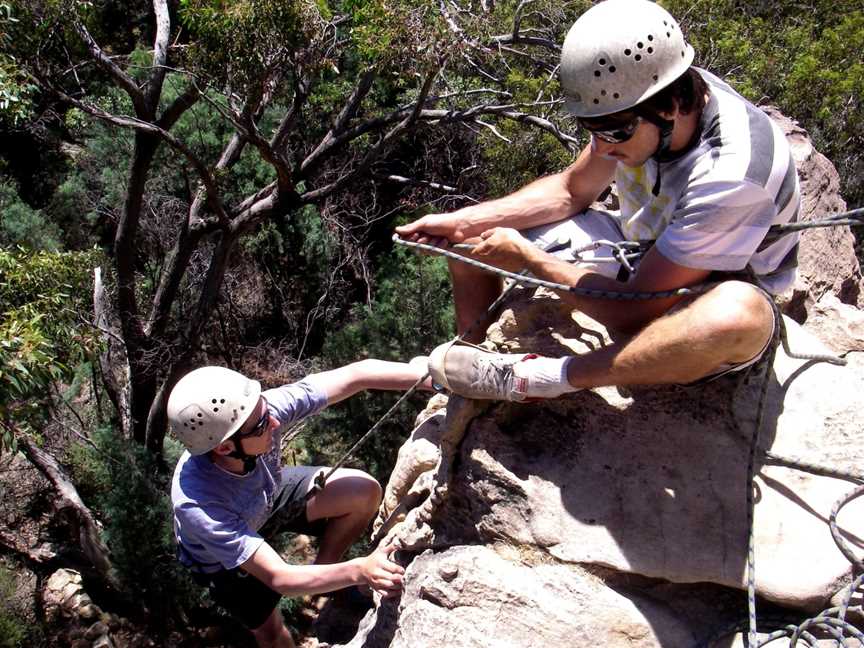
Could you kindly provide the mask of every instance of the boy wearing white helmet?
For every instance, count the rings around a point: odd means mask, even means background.
[[[672,15],[650,0],[604,0],[586,11],[571,28],[562,49],[560,76],[565,105],[592,139],[571,166],[557,174],[539,179],[511,195],[444,214],[431,214],[396,230],[403,238],[441,245],[469,240],[477,243],[473,257],[512,272],[525,268],[537,277],[582,288],[620,292],[654,292],[671,290],[716,280],[722,282],[701,296],[617,302],[562,293],[563,302],[588,314],[619,335],[611,345],[581,355],[558,358],[497,354],[447,343],[434,351],[429,362],[435,381],[468,397],[514,400],[556,396],[579,389],[608,385],[687,383],[742,369],[757,361],[767,348],[775,326],[770,296],[742,277],[751,269],[767,292],[779,293],[793,283],[797,265],[797,234],[767,238],[771,225],[797,221],[800,199],[796,170],[783,132],[763,113],[716,77],[691,65],[695,56]],[[459,331],[465,331],[500,293],[500,278],[470,265],[450,262]],[[575,265],[573,251],[600,240],[651,242],[632,276],[618,264],[591,260],[612,256],[608,250],[583,253]],[[588,209],[614,180],[621,210],[614,214]],[[539,249],[564,238],[570,244],[552,254]]]
[[[294,647],[277,605],[282,595],[293,596],[326,592],[355,585],[367,585],[386,596],[400,591],[403,569],[388,558],[394,547],[381,548],[366,557],[340,562],[346,549],[361,535],[379,505],[382,489],[371,476],[356,469],[337,469],[320,492],[306,499],[320,467],[281,467],[281,435],[284,427],[365,389],[405,390],[426,372],[426,358],[405,364],[370,359],[309,376],[296,383],[262,391],[260,383],[231,370],[215,366],[199,368],[182,377],[170,394],[167,410],[172,429],[187,449],[176,466],[171,492],[179,560],[193,571],[196,581],[209,587],[213,599],[251,630],[260,646]],[[285,530],[319,535],[319,552],[313,565],[288,565],[265,539]]]

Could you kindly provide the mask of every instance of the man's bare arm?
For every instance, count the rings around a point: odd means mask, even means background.
[[[587,146],[572,165],[560,173],[541,178],[507,196],[467,207],[447,214],[430,214],[404,226],[397,227],[396,231],[400,236],[423,243],[434,243],[442,238],[454,243],[478,236],[484,231],[494,227],[512,227],[518,229],[525,229],[557,221],[586,209],[610,184],[614,176],[615,162],[593,154]]]

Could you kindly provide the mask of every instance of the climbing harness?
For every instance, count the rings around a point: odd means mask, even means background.
[[[747,629],[747,648],[760,648],[788,636],[790,648],[794,648],[799,640],[810,646],[816,646],[817,639],[810,630],[819,629],[831,635],[841,647],[848,647],[847,638],[853,638],[864,646],[864,633],[845,619],[849,610],[864,611],[861,605],[851,606],[851,600],[855,593],[864,594],[864,560],[857,557],[840,532],[836,520],[841,508],[864,494],[864,473],[840,470],[766,452],[763,456],[766,464],[778,465],[853,482],[859,485],[835,503],[829,517],[829,528],[836,545],[858,573],[846,591],[840,606],[830,608],[799,624],[782,623],[780,628],[760,638],[757,630],[755,568],[755,540],[753,525],[755,507],[754,486],[759,439],[764,422],[765,407],[770,371],[780,345],[788,357],[843,366],[846,359],[831,355],[795,353],[790,349],[782,316],[776,303],[772,300],[775,326],[768,351],[756,365],[763,372],[755,425],[751,435],[748,455],[747,510],[748,543],[747,566],[748,620],[722,631],[697,644],[696,648],[708,648],[719,639]],[[449,249],[404,240],[394,235],[393,241],[398,244],[444,256],[502,276],[511,281],[480,318],[455,340],[465,344],[463,338],[499,306],[512,289],[521,284],[543,287],[591,298],[627,301],[698,295],[706,292],[721,282],[711,282],[674,290],[650,292],[629,292],[587,289],[535,278],[526,272],[512,273],[452,251],[470,252],[475,246],[462,243],[451,245]],[[654,242],[616,242],[600,240],[572,250],[579,262],[582,253],[608,247],[612,253],[612,259],[589,259],[592,263],[617,261],[632,274],[634,270],[632,265]],[[771,226],[764,240],[770,242],[792,232],[827,227],[864,225],[864,208],[858,208],[819,220]],[[333,474],[429,376],[428,371],[399,398],[395,404],[353,445],[327,473],[320,472],[307,496],[307,500],[319,492]],[[760,282],[751,269],[750,278],[758,286]],[[561,244],[555,242],[546,246],[547,251]],[[750,372],[742,376],[741,385]]]

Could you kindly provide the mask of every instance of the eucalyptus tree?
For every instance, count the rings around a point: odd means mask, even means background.
[[[113,355],[114,394],[125,434],[160,454],[165,434],[165,395],[199,352],[240,240],[275,218],[289,219],[309,208],[331,214],[332,226],[350,228],[381,216],[375,209],[383,186],[407,186],[429,197],[450,190],[448,179],[388,173],[386,165],[410,139],[426,136],[445,141],[484,132],[506,150],[515,124],[540,131],[568,157],[576,141],[558,126],[560,98],[556,77],[558,46],[568,25],[587,2],[558,3],[541,0],[499,3],[489,0],[461,4],[451,0],[347,0],[332,4],[307,0],[178,0],[152,0],[150,24],[137,48],[121,52],[104,48],[106,3],[83,0],[30,0],[12,8],[17,20],[13,41],[17,59],[40,90],[63,105],[132,139],[109,255],[103,286],[97,286],[97,322]],[[153,180],[165,160],[178,170],[186,190],[174,196],[174,208],[157,219],[167,251],[151,283],[141,279],[144,232],[158,207]],[[224,122],[224,138],[209,148],[183,135],[178,123],[204,105]],[[266,179],[251,188],[237,183],[236,168],[249,155],[267,167]],[[145,9],[133,2],[129,12]]]

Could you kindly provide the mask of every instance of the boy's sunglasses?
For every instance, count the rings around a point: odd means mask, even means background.
[[[631,122],[611,128],[599,128],[595,125],[587,123],[583,120],[577,118],[579,125],[589,131],[592,135],[605,142],[613,144],[624,143],[632,138],[642,119],[641,117],[637,116]]]
[[[238,438],[244,438],[259,437],[267,430],[270,416],[269,411],[269,406],[265,398],[262,396],[265,406],[264,413],[255,425],[247,433],[237,433]]]

